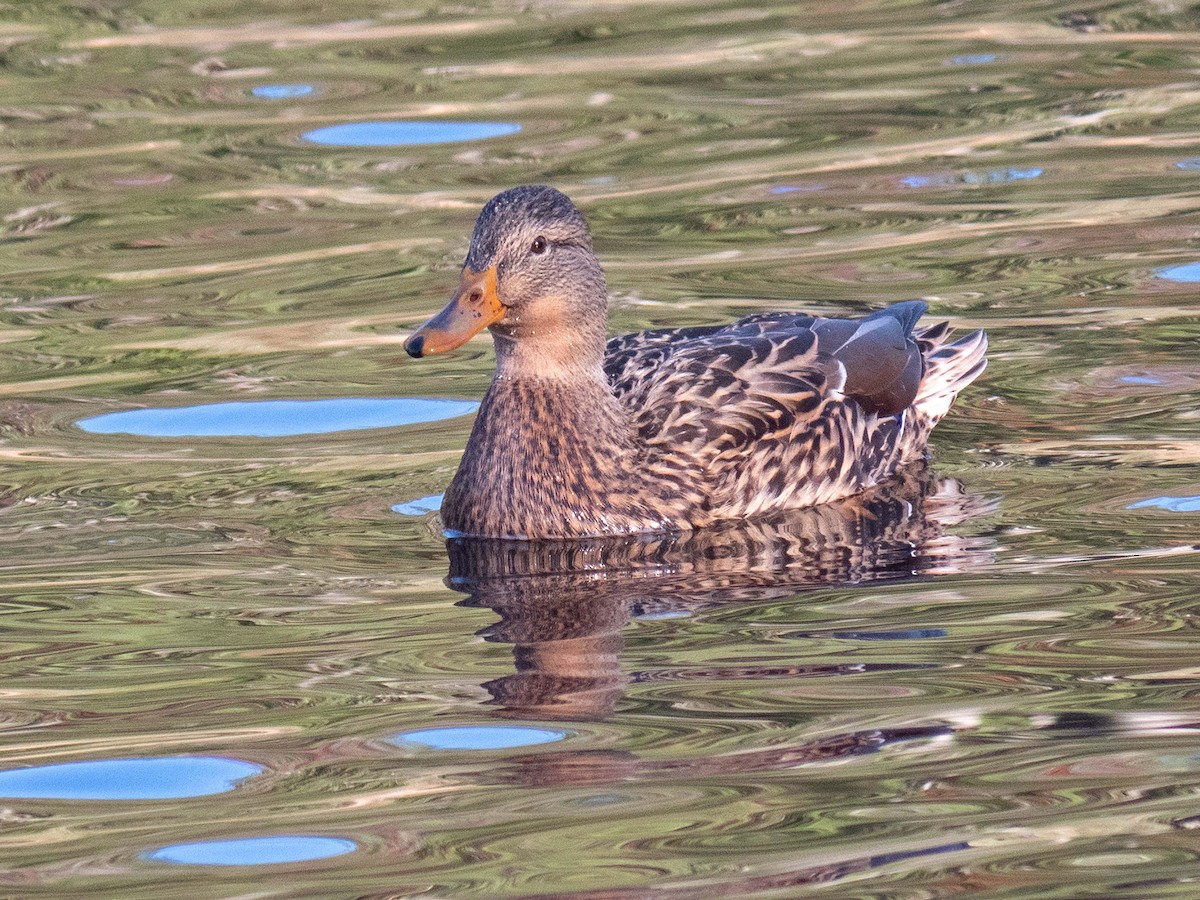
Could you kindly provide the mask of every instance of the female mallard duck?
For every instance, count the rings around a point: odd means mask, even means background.
[[[921,301],[902,302],[855,321],[782,313],[755,315],[727,325],[657,330],[604,340],[608,295],[584,217],[566,196],[550,187],[522,185],[489,200],[477,220],[457,292],[446,308],[409,337],[404,348],[413,358],[455,349],[486,326],[493,332],[497,370],[479,410],[465,453],[442,505],[443,524],[453,533],[491,537],[524,538],[576,537],[684,529],[833,501],[866,490],[925,453],[926,438],[956,397],[985,367],[986,336],[980,331],[948,344],[946,323],[913,332],[926,307]]]

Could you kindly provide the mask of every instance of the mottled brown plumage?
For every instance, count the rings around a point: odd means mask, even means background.
[[[498,366],[442,509],[444,525],[454,533],[517,538],[571,537],[686,529],[829,502],[869,489],[924,452],[929,430],[945,415],[958,392],[984,370],[986,338],[980,331],[948,344],[946,324],[914,330],[926,304],[909,300],[853,322],[786,313],[757,315],[723,326],[658,330],[604,340],[607,305],[604,280],[584,219],[568,198],[550,187],[526,186],[503,192],[486,205],[476,224],[459,291],[446,309],[410,337],[405,347],[413,357],[455,348],[484,327],[491,327]]]

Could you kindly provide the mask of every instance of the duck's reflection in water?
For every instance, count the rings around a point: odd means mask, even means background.
[[[609,715],[627,683],[619,662],[624,627],[632,616],[684,614],[729,600],[764,600],[791,595],[808,588],[974,570],[991,562],[991,543],[985,538],[955,536],[945,529],[994,509],[995,502],[964,493],[956,481],[942,479],[917,466],[873,492],[835,504],[792,512],[785,516],[682,534],[548,542],[450,538],[448,585],[470,596],[459,605],[492,609],[501,620],[479,633],[489,641],[513,644],[517,673],[484,684],[504,713],[514,718],[593,719]],[[837,664],[760,674],[801,675],[810,669],[836,670]]]

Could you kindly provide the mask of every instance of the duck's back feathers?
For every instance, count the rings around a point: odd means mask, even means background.
[[[773,439],[791,430],[798,416],[813,413],[831,390],[836,391],[844,377],[835,364],[818,353],[816,337],[809,329],[755,335],[749,327],[720,332],[684,342],[653,371],[642,371],[639,378],[630,378],[614,391],[625,403],[643,441],[666,450],[682,450],[708,460],[740,452],[744,447]]]

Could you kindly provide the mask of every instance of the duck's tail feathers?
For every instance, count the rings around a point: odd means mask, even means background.
[[[952,343],[942,343],[948,331],[944,322],[917,336],[923,351],[926,369],[913,405],[915,414],[931,428],[946,415],[958,394],[985,370],[987,365],[986,354],[988,343],[986,333],[981,330],[973,332]]]
[[[900,448],[901,457],[906,461],[926,455],[926,445],[930,431],[947,414],[959,392],[983,372],[986,367],[987,336],[982,330],[973,332],[952,343],[944,342],[949,332],[948,324],[943,322],[921,331],[916,335],[925,364],[925,370],[915,399],[906,414],[905,431]]]

